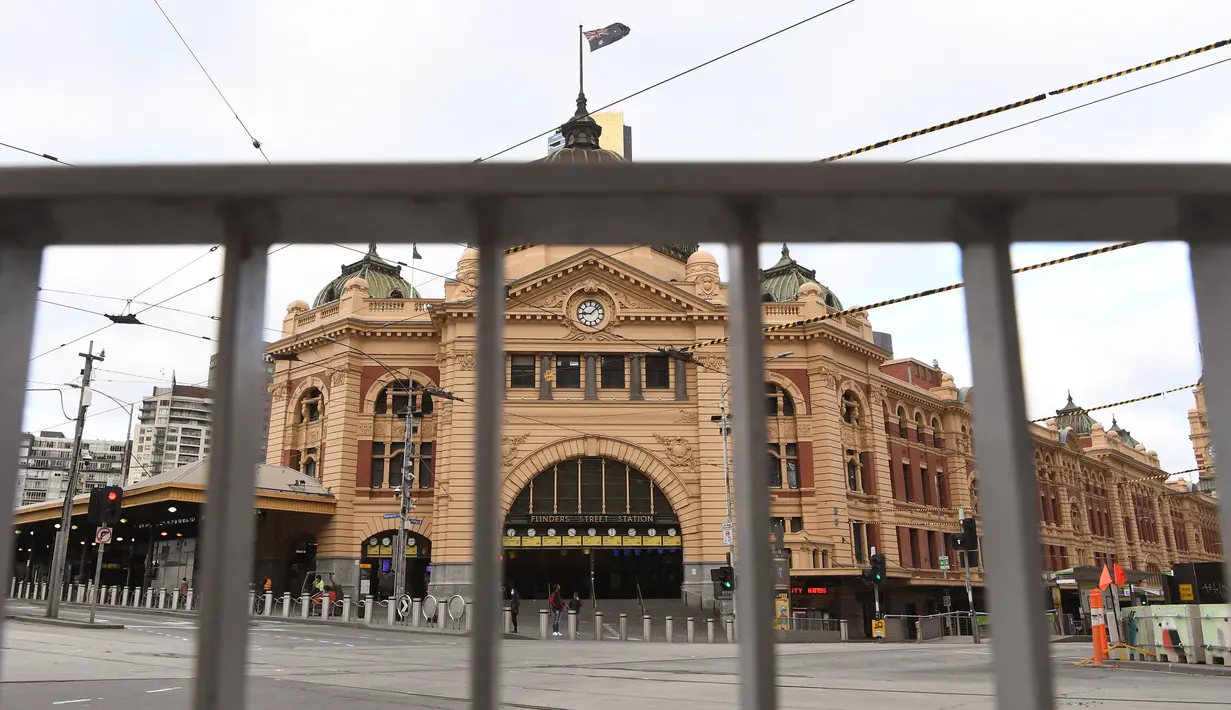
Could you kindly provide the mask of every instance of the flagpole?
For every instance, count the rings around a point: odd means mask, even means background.
[[[583,96],[584,92],[584,26],[579,24],[579,94]]]

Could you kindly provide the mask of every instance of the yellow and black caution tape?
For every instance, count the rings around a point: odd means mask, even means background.
[[[965,285],[960,282],[866,305],[856,306],[848,309],[797,321],[762,328],[762,333],[773,333],[813,324],[882,307],[959,289]],[[1074,254],[1064,257],[1015,269],[1011,273],[1016,274],[1127,248],[1142,243],[1135,241],[1129,241]],[[687,352],[714,345],[730,342],[731,336],[723,337],[702,341],[677,349],[681,352]]]
[[[910,139],[996,114],[1047,99],[1047,94],[1038,95],[998,107],[905,134],[856,149],[829,157],[817,162],[832,162],[863,153]]]
[[[829,163],[948,128],[1045,100],[1049,96],[1053,96],[1073,91],[1126,75],[1220,48],[1231,44],[1231,40],[1224,40],[1215,43],[1195,48],[1179,54],[1140,65],[1111,74],[1054,90],[1015,102],[936,125],[829,157],[815,162],[822,163]]]
[[[533,247],[538,245],[531,243],[513,246],[507,249],[503,252],[507,255],[515,253],[526,250]]]
[[[1047,95],[1052,96],[1076,90],[1126,75],[1220,48],[1231,44],[1231,40],[1223,40],[1218,42],[1189,50],[1185,52],[1127,69],[1111,74],[1058,89],[1049,91]]]
[[[1075,414],[1092,412],[1106,409],[1140,402],[1164,396],[1173,393],[1191,389],[1197,387],[1199,383],[1193,383],[1188,385],[1182,386],[1134,398],[1113,403],[1087,408],[1083,408],[1070,412],[1066,412],[1064,416],[1070,416]],[[1060,415],[1052,415],[1042,418],[1031,420],[1031,423],[1042,423],[1055,418]]]

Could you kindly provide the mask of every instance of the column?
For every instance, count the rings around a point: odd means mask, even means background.
[[[674,360],[675,368],[675,401],[688,401],[687,390],[687,366],[685,361],[676,357]]]
[[[553,355],[550,353],[545,353],[540,356],[541,360],[541,366],[539,369],[539,400],[549,400],[553,399],[551,391],[551,380],[548,379],[548,373],[553,371]]]
[[[596,353],[584,353],[585,365],[585,393],[584,398],[587,400],[597,400],[597,384],[596,361],[597,357]]]
[[[642,391],[642,368],[643,354],[639,353],[632,353],[629,357],[629,397],[630,401],[643,401],[644,397]]]

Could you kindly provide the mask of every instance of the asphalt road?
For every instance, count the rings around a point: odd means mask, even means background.
[[[263,621],[252,625],[249,650],[249,708],[285,710],[451,709],[468,707],[468,639],[440,635]],[[99,617],[129,625],[123,630],[76,629],[6,622],[0,672],[0,709],[187,710],[192,706],[197,628],[194,621],[139,612],[109,612]],[[666,710],[712,710],[737,707],[737,648],[731,645],[550,641],[506,641],[502,646],[502,697],[506,707],[540,710]],[[942,644],[827,644],[780,646],[778,652],[780,707],[867,710],[904,707],[937,710],[995,707],[990,645]],[[1231,679],[1135,671],[1075,669],[1071,664],[1086,652],[1084,645],[1053,645],[1059,707],[1110,708],[1226,707],[1231,700]]]

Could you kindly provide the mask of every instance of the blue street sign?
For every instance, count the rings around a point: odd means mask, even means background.
[[[401,514],[397,513],[390,513],[382,515],[384,519],[397,519],[401,517]]]
[[[414,525],[422,525],[423,521],[420,519],[415,519],[411,518],[413,519],[408,519],[409,524]]]

